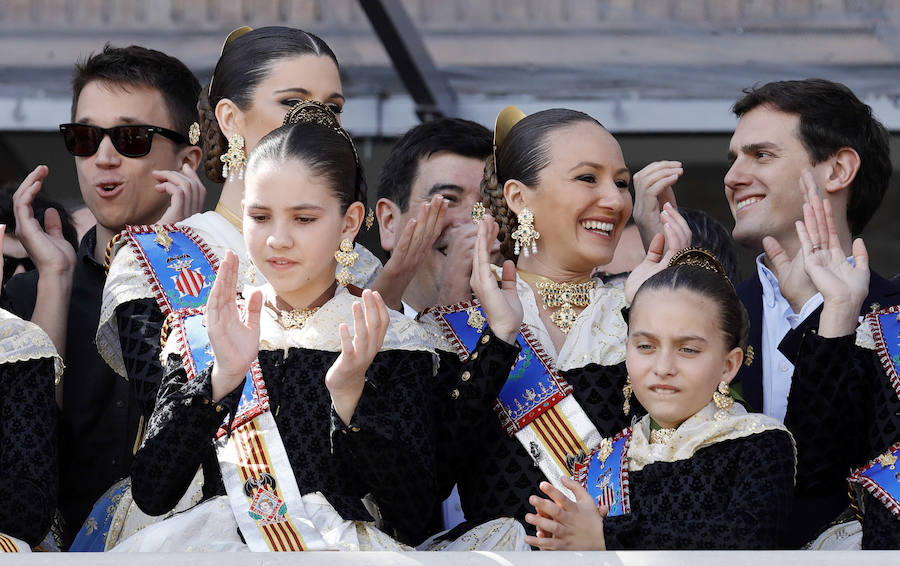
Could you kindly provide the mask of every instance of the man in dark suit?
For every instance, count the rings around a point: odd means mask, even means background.
[[[817,79],[797,81],[779,81],[748,90],[733,108],[739,120],[729,147],[731,167],[725,177],[725,193],[735,219],[733,236],[740,245],[764,252],[757,257],[757,274],[736,287],[749,313],[754,360],[738,374],[746,401],[755,409],[784,420],[793,366],[790,359],[805,329],[816,327],[822,300],[804,271],[795,222],[802,219],[805,191],[812,190],[832,201],[839,239],[849,258],[852,238],[860,234],[881,203],[892,172],[887,132],[867,107],[845,85]],[[866,314],[873,304],[893,304],[900,296],[900,289],[873,272],[869,292],[861,314]]]

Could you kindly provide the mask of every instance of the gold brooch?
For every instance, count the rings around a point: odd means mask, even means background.
[[[898,457],[894,455],[889,451],[881,455],[877,458],[878,462],[885,468],[890,468],[888,469],[894,470]]]
[[[476,202],[473,206],[471,214],[473,223],[477,224],[484,219],[485,213],[485,208],[482,202]]]
[[[754,359],[754,350],[751,344],[746,347],[746,355],[744,360],[744,364],[748,367],[750,367]]]
[[[465,310],[468,315],[467,324],[471,327],[480,330],[483,328],[486,321],[485,317],[482,315],[478,308],[473,306]]]
[[[169,234],[162,225],[154,224],[152,228],[156,234],[154,241],[155,243],[164,248],[165,251],[169,251],[173,242],[173,240]]]
[[[608,438],[603,438],[600,443],[598,452],[597,453],[597,458],[601,465],[601,466],[605,465],[605,461],[611,454],[613,450],[611,440]]]

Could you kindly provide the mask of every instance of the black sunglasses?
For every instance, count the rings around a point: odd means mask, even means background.
[[[157,126],[145,125],[121,125],[110,128],[103,128],[89,124],[69,123],[59,125],[67,150],[71,155],[81,157],[91,156],[96,153],[104,137],[108,135],[115,149],[122,155],[126,157],[142,157],[150,153],[153,134],[159,134],[179,144],[188,144],[187,138],[178,132]]]
[[[2,283],[5,285],[8,281],[15,273],[16,270],[20,265],[23,266],[25,271],[30,271],[35,269],[35,266],[32,260],[28,257],[15,257],[3,255],[3,268]]]

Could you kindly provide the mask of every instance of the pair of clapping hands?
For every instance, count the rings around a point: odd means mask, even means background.
[[[75,263],[75,251],[63,236],[59,213],[52,207],[45,211],[44,228],[34,216],[32,204],[49,173],[47,165],[38,165],[22,182],[13,196],[13,207],[16,220],[16,235],[41,275],[46,278],[71,277]],[[171,224],[202,211],[206,190],[195,171],[185,164],[180,171],[153,171],[152,175],[158,182],[154,189],[170,194],[171,199],[170,206],[159,220],[159,224]]]

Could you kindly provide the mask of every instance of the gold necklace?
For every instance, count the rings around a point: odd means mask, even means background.
[[[650,444],[668,444],[676,432],[676,428],[663,428],[651,418],[650,425]]]
[[[216,204],[215,212],[220,215],[224,218],[235,227],[238,231],[242,233],[242,219],[220,202]]]
[[[290,304],[276,294],[274,302],[266,301],[278,314],[278,319],[283,328],[288,329],[297,329],[302,328],[309,319],[319,310],[320,306],[326,303],[330,297],[333,297],[335,288],[337,283],[334,282],[315,300],[311,304],[316,306],[302,308],[292,308]]]
[[[319,309],[319,307],[314,307],[312,308],[293,309],[289,311],[279,311],[279,320],[282,326],[287,329],[298,329],[303,327],[309,318],[311,318]]]
[[[535,287],[543,302],[543,309],[558,309],[549,316],[552,322],[567,335],[573,326],[578,314],[573,306],[584,307],[590,305],[590,291],[594,289],[596,283],[593,279],[577,282],[563,282],[559,283],[542,276],[519,270],[519,275],[524,280]]]

